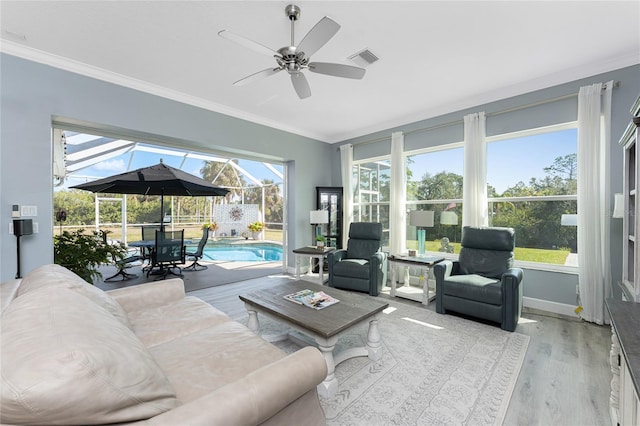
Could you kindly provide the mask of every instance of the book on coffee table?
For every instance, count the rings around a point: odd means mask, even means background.
[[[307,306],[317,310],[322,309],[339,302],[339,300],[332,297],[322,291],[314,291],[306,289],[286,295],[285,294],[284,298],[295,303]]]

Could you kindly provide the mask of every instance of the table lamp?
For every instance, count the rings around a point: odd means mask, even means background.
[[[322,235],[322,228],[320,225],[329,223],[328,210],[314,210],[310,212],[310,223],[314,228],[315,232],[314,233],[314,237],[311,245],[316,245],[315,237]]]
[[[453,226],[457,226],[458,224],[458,214],[453,211],[443,211],[440,215],[440,224],[442,225]],[[455,229],[454,232],[454,239],[453,239],[455,242]]]
[[[434,211],[418,210],[413,210],[409,212],[410,220],[410,225],[418,227],[417,233],[418,241],[418,254],[425,254],[425,241],[426,231],[421,228],[428,227],[434,227]]]
[[[578,224],[577,214],[562,214],[561,217],[561,226],[577,226]]]

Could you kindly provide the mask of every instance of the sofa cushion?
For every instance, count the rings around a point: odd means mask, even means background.
[[[192,296],[188,296],[171,303],[129,313],[129,319],[132,329],[137,336],[147,347],[156,345],[194,332],[209,327],[231,320],[227,315],[200,299]]]
[[[105,309],[70,289],[55,287],[31,291],[16,298],[2,314],[1,347],[2,366],[0,422],[14,424],[96,424],[132,421],[152,417],[176,406],[175,393],[167,378],[144,346],[131,330],[118,321]]]
[[[280,349],[258,336],[243,325],[232,320],[175,339],[149,348],[150,352],[164,371],[174,387],[178,401],[183,403],[200,397],[212,391],[246,376],[247,374],[286,356]],[[248,393],[253,391],[247,388]]]
[[[60,287],[69,289],[89,299],[104,308],[123,324],[128,327],[130,326],[127,316],[123,309],[116,301],[103,291],[86,282],[76,274],[65,268],[56,264],[48,264],[40,267],[34,270],[24,277],[17,292],[17,298],[30,292],[44,288]]]

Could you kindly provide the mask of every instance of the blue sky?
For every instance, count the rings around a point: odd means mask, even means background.
[[[493,142],[488,143],[487,152],[487,179],[489,184],[495,187],[498,194],[522,180],[527,185],[532,177],[540,179],[545,177],[544,168],[550,166],[556,158],[577,152],[577,129],[568,129],[555,132]],[[433,152],[413,157],[417,161],[410,166],[414,173],[413,180],[420,180],[427,171],[431,176],[444,171],[463,175],[463,148]]]
[[[552,165],[556,158],[577,152],[577,129],[569,129],[559,131],[487,143],[487,175],[488,183],[496,188],[499,193],[521,181],[527,184],[532,177],[540,179],[545,177],[544,168]],[[417,161],[411,165],[414,180],[420,180],[426,172],[432,175],[445,171],[463,175],[463,148],[458,148],[422,154],[413,158]],[[78,175],[97,177],[105,177],[125,172],[130,158],[130,152],[77,172]],[[136,150],[133,156],[130,169],[132,170],[158,163],[161,157],[165,163],[174,167],[180,167],[181,157]],[[271,179],[277,182],[278,178],[260,162],[239,159],[238,164],[258,179]],[[187,159],[182,167],[184,171],[199,176],[203,161],[198,159]],[[63,188],[84,182],[71,178],[65,182]],[[283,169],[282,164],[273,166],[282,173]]]

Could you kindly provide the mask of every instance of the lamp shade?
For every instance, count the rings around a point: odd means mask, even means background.
[[[562,214],[561,217],[561,226],[577,226],[578,224],[577,214]]]
[[[410,220],[410,226],[427,227],[434,227],[434,211],[418,210],[413,210],[409,212]]]
[[[623,194],[621,193],[616,193],[614,196],[614,208],[612,216],[614,218],[623,218],[624,216],[624,201]]]
[[[458,225],[458,216],[455,212],[451,211],[443,211],[440,216],[440,224],[445,225]]]
[[[328,210],[313,210],[315,211],[310,211],[310,224],[324,224],[328,223]]]

